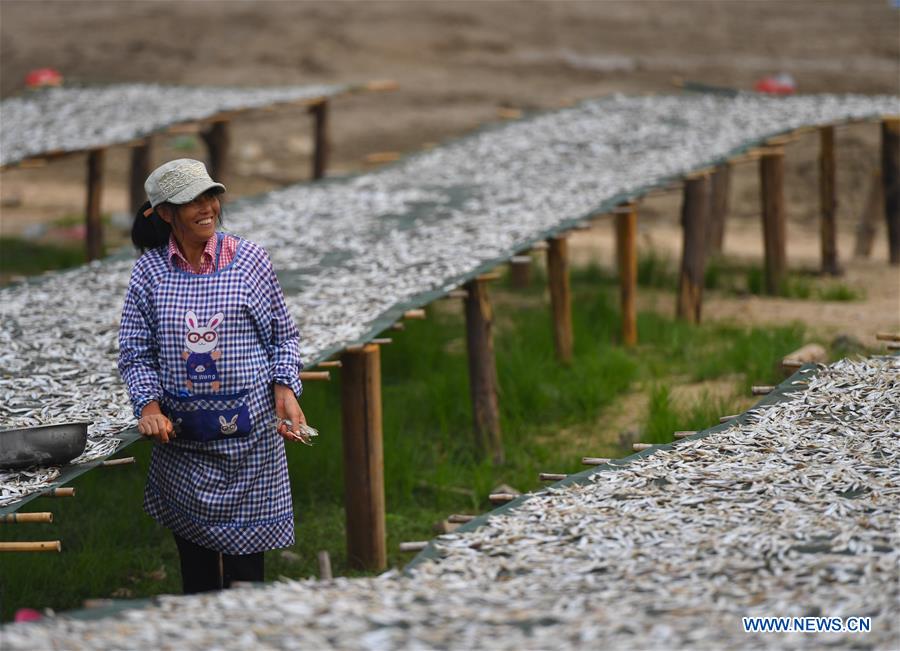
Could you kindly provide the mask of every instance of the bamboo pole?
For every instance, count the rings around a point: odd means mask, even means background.
[[[224,183],[228,175],[228,152],[230,144],[230,138],[227,119],[214,120],[210,127],[200,134],[207,147],[209,160],[209,174],[216,182]]]
[[[881,147],[881,176],[883,185],[884,207],[884,213],[887,226],[889,253],[889,260],[891,265],[900,265],[900,117],[883,118],[881,125],[882,142]]]
[[[834,136],[835,129],[832,125],[819,128],[820,142],[819,167],[819,182],[821,215],[820,226],[821,252],[821,270],[823,274],[837,275],[841,272],[838,261],[836,217],[837,202],[836,183],[836,170]]]
[[[787,272],[785,208],[783,188],[784,154],[780,148],[770,148],[765,150],[760,160],[761,195],[765,257],[765,289],[768,294],[776,294],[780,292],[785,281]]]
[[[130,209],[133,216],[146,200],[146,193],[144,187],[144,183],[151,171],[151,142],[149,139],[141,142],[131,149],[129,195]]]
[[[104,148],[88,151],[87,164],[87,187],[85,216],[86,222],[86,257],[88,261],[99,259],[103,254],[103,228],[101,216],[101,202],[105,152]]]
[[[383,570],[387,564],[384,486],[382,418],[380,364],[380,351],[378,345],[368,344],[360,352],[345,352],[342,356],[342,419],[347,551],[348,564],[356,569]]]
[[[447,517],[448,522],[461,524],[469,522],[476,517],[475,515],[465,514],[452,514]]]
[[[402,318],[409,320],[422,320],[426,319],[426,310],[420,308],[418,309],[413,309],[405,311]]]
[[[75,497],[75,487],[61,487],[59,488],[50,489],[41,493],[42,497]]]
[[[489,495],[489,499],[492,503],[497,504],[503,504],[511,501],[517,498],[518,495],[510,493],[495,493]]]
[[[552,237],[548,239],[549,246],[547,254],[548,281],[550,293],[555,348],[558,360],[564,364],[571,364],[573,349],[573,338],[571,312],[571,295],[568,268],[568,254],[567,239],[563,237]]]
[[[635,302],[637,283],[637,255],[636,251],[637,217],[637,207],[636,203],[630,203],[615,210],[616,238],[616,253],[619,276],[620,294],[621,328],[622,344],[628,347],[636,345],[637,341],[636,309]]]
[[[709,208],[709,174],[700,173],[686,179],[683,197],[681,221],[683,230],[683,245],[677,309],[678,318],[694,323],[700,323],[705,266],[706,230],[707,215]]]
[[[136,460],[134,456],[130,457],[126,457],[114,459],[110,459],[103,461],[100,465],[104,467],[135,464]]]
[[[716,256],[721,254],[723,250],[725,227],[729,205],[731,166],[727,161],[717,166],[711,178],[710,203],[707,233],[707,249],[708,255]]]
[[[801,368],[804,363],[798,360],[783,359],[781,363],[782,368],[786,375],[789,375],[797,369]]]
[[[593,466],[609,464],[610,458],[582,457],[581,465],[589,465]]]
[[[567,474],[553,473],[539,473],[539,481],[559,481],[564,479],[568,476]]]
[[[634,443],[631,448],[636,452],[643,451],[652,448],[654,444],[644,443]]]
[[[687,438],[696,434],[696,431],[676,431],[672,434],[674,439],[680,439]]]
[[[880,332],[876,334],[876,340],[889,341],[900,341],[900,333]]]
[[[725,423],[729,421],[733,420],[739,417],[739,414],[731,414],[733,415],[728,415],[720,417],[719,421],[721,425],[721,423]]]
[[[428,541],[410,541],[408,542],[401,542],[399,546],[399,551],[404,552],[416,552],[424,550],[428,545]]]
[[[330,146],[328,135],[328,101],[323,99],[310,107],[309,112],[313,116],[314,124],[313,129],[314,151],[312,166],[312,176],[313,180],[318,180],[324,178],[327,170]]]
[[[488,294],[486,280],[479,278],[466,283],[467,297],[465,301],[466,331],[469,375],[475,435],[477,444],[481,451],[490,457],[494,464],[503,464],[505,455],[503,449],[498,400],[498,384],[492,336],[493,322],[493,314]]]
[[[25,542],[0,542],[0,552],[61,552],[61,542],[57,540],[55,541]]]
[[[299,374],[301,381],[330,381],[331,377],[330,372],[326,371],[301,371]]]
[[[316,366],[320,368],[342,368],[341,360],[332,360],[330,361],[324,361],[317,364]]]
[[[762,395],[767,395],[773,391],[775,387],[768,385],[755,385],[751,387],[751,394],[755,396]]]
[[[31,512],[29,513],[15,513],[0,515],[0,523],[6,524],[27,523],[52,523],[54,515],[50,512]]]
[[[468,292],[463,289],[455,289],[448,292],[447,297],[453,299],[464,299],[468,298]]]

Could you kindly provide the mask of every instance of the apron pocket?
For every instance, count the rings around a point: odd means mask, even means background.
[[[199,441],[203,442],[216,440],[246,437],[251,431],[251,421],[248,404],[248,390],[233,394],[214,394],[178,396],[165,390],[163,398],[163,408],[168,418],[172,421],[177,437],[183,440]]]

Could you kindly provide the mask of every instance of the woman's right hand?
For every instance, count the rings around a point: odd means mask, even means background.
[[[170,438],[176,437],[171,421],[161,412],[158,402],[152,401],[143,408],[140,419],[138,423],[138,430],[143,435],[152,438],[161,443],[168,443]]]

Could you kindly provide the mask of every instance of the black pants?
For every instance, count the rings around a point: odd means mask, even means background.
[[[264,578],[264,552],[244,555],[235,555],[223,554],[200,546],[178,536],[174,535],[180,558],[182,581],[184,594],[190,594],[229,588],[233,581],[262,582]]]

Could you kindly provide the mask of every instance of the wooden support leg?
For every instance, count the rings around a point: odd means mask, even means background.
[[[224,183],[228,173],[227,164],[230,141],[227,120],[214,121],[208,130],[201,132],[201,136],[207,146],[209,162],[209,172],[211,177],[218,182]]]
[[[882,148],[881,155],[882,165],[881,176],[883,185],[884,205],[884,211],[887,227],[890,265],[900,265],[900,118],[887,118],[882,121],[881,129],[882,139]]]
[[[573,338],[571,312],[571,297],[568,266],[568,253],[566,237],[550,237],[548,241],[547,257],[548,279],[551,299],[554,339],[557,356],[560,362],[564,364],[571,364],[573,349]]]
[[[531,265],[522,263],[510,264],[510,279],[512,287],[521,289],[529,286],[531,281]]]
[[[479,278],[466,283],[467,296],[465,300],[466,329],[471,395],[476,439],[480,449],[491,457],[494,464],[502,464],[505,459],[502,440],[497,392],[498,384],[492,337],[492,311],[487,290],[487,281]]]
[[[380,383],[380,354],[378,345],[368,343],[359,352],[343,352],[341,359],[343,453],[344,471],[347,548],[348,563],[355,569],[383,570],[387,565],[383,457],[381,388]]]
[[[838,275],[840,271],[837,248],[836,233],[836,210],[837,206],[836,185],[836,171],[834,141],[834,126],[827,126],[819,129],[820,139],[819,172],[819,180],[821,215],[820,229],[821,245],[821,270],[823,274]]]
[[[147,199],[144,187],[144,183],[151,171],[151,144],[148,139],[141,144],[132,148],[131,153],[131,166],[129,192],[130,208],[132,216],[142,206]]]
[[[103,168],[105,156],[105,150],[99,149],[88,152],[87,165],[87,193],[85,217],[86,221],[86,256],[88,261],[99,259],[103,254],[103,232],[101,216],[101,203],[103,172]]]
[[[314,121],[314,154],[312,166],[312,178],[316,180],[324,178],[327,169],[330,145],[328,135],[328,103],[326,99],[310,107],[309,112],[313,115]]]
[[[783,287],[787,270],[785,209],[783,187],[784,153],[782,149],[770,148],[765,151],[760,160],[761,196],[765,258],[765,289],[768,294],[777,294]]]
[[[707,249],[709,256],[721,255],[723,249],[725,226],[729,205],[731,167],[730,163],[723,163],[717,167],[711,178],[710,207],[707,231]]]
[[[677,317],[695,324],[700,322],[706,257],[706,226],[710,202],[709,198],[710,184],[708,172],[690,177],[685,182],[681,217],[683,232],[683,246],[677,307]]]
[[[637,282],[637,254],[636,250],[637,210],[637,205],[632,203],[621,207],[615,211],[616,226],[616,249],[620,288],[620,302],[622,325],[622,343],[626,346],[634,346],[637,342],[637,333],[635,301]]]
[[[880,169],[876,168],[872,172],[869,192],[856,231],[856,241],[854,253],[854,257],[866,259],[870,257],[876,232],[877,224],[880,220],[880,215],[884,201],[884,184],[882,183]]]

